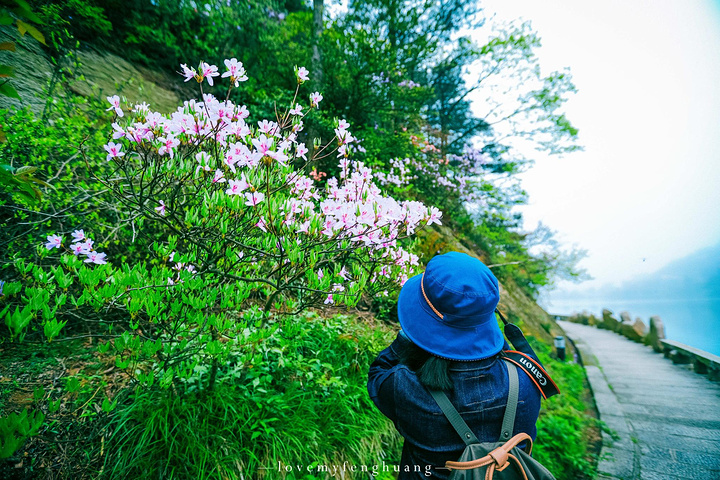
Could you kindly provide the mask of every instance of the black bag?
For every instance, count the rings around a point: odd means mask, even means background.
[[[527,433],[521,433],[511,437],[514,426],[519,393],[519,384],[517,366],[504,358],[509,376],[509,392],[499,442],[480,442],[450,402],[446,394],[439,390],[430,390],[431,395],[437,402],[445,415],[467,446],[458,461],[447,461],[445,468],[452,470],[449,480],[555,480],[552,474],[530,455],[533,441]],[[525,441],[524,451],[516,446]]]

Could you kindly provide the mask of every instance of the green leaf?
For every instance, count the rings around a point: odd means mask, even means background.
[[[33,393],[33,398],[35,402],[42,400],[44,397],[46,392],[42,385],[35,387]]]
[[[37,167],[31,166],[23,166],[21,167],[20,167],[16,170],[15,175],[22,175],[24,174],[29,175],[33,173],[37,170]],[[0,71],[2,71],[2,69],[0,66]]]
[[[115,363],[117,368],[124,369],[128,367],[130,363],[130,359],[123,361],[120,357],[116,357],[116,361]]]
[[[0,84],[0,95],[1,95],[8,97],[15,98],[19,100],[21,100],[20,96],[13,86],[6,82],[2,84]]]
[[[32,12],[30,5],[22,0],[16,0],[18,7],[14,8],[13,11],[16,15],[38,24],[43,24],[42,19]]]
[[[117,400],[111,403],[108,399],[109,398],[104,398],[103,402],[102,403],[102,410],[107,413],[109,413],[114,410],[117,405]]]
[[[79,390],[80,386],[80,382],[79,381],[76,377],[70,377],[67,381],[65,386],[65,390],[70,393],[73,393]]]
[[[0,459],[8,458],[19,448],[21,444],[26,439],[17,437],[13,435],[6,435],[8,436],[3,436],[2,443],[0,443]]]
[[[55,318],[46,322],[43,329],[44,333],[50,343],[52,339],[59,335],[60,332],[67,322],[68,321],[62,321],[58,322]]]
[[[58,399],[54,401],[50,400],[48,403],[48,411],[49,413],[53,413],[59,410],[60,405],[62,399]]]
[[[3,288],[3,293],[4,291],[5,295],[10,296],[14,295],[19,292],[22,288],[22,283],[20,282],[9,282],[5,284],[5,288]]]
[[[18,19],[17,22],[18,30],[23,37],[26,32],[30,34],[33,38],[44,45],[46,45],[45,39],[43,35],[33,26]]]

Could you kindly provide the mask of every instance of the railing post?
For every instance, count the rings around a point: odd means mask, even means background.
[[[555,347],[557,352],[557,356],[561,361],[565,361],[566,355],[565,336],[556,336],[554,342]]]

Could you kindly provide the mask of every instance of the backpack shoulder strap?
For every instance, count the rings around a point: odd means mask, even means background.
[[[502,424],[501,433],[499,441],[504,442],[508,441],[512,436],[512,431],[513,433],[519,395],[519,380],[517,372],[517,367],[511,362],[505,361],[507,368],[509,379],[509,390],[507,402]]]
[[[475,435],[462,418],[459,413],[451,403],[444,391],[438,390],[429,390],[429,391],[440,407],[446,417],[456,431],[467,445],[476,444],[480,443]]]
[[[500,441],[508,441],[513,433],[519,394],[519,381],[515,365],[506,361],[509,379],[509,392],[501,430]],[[440,407],[446,417],[456,431],[467,445],[476,444],[480,443],[475,435],[452,404],[444,391],[428,389],[429,391]]]

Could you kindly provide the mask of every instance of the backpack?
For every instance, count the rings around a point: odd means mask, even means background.
[[[555,480],[554,476],[536,460],[531,457],[532,439],[527,433],[519,433],[511,438],[514,426],[519,394],[519,383],[517,369],[514,363],[504,358],[509,376],[509,392],[499,440],[495,442],[480,442],[450,402],[446,394],[439,390],[430,390],[431,395],[437,402],[448,420],[466,444],[465,450],[457,461],[447,461],[444,467],[452,471],[448,480]],[[516,446],[524,441],[526,441],[524,451]]]

